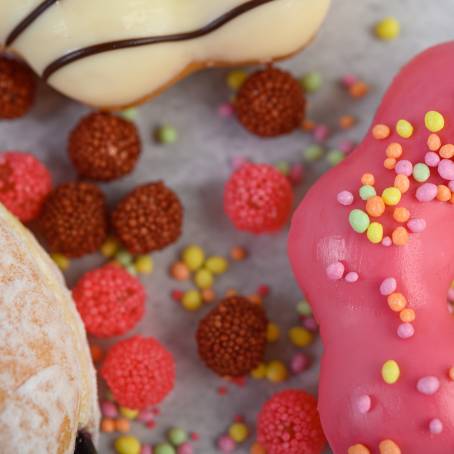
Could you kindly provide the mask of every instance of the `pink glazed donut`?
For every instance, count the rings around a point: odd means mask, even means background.
[[[319,392],[319,409],[325,434],[335,454],[446,454],[454,452],[454,318],[448,311],[446,296],[454,275],[454,160],[454,41],[426,50],[404,67],[389,89],[364,140],[344,162],[323,176],[310,190],[294,215],[289,238],[289,255],[296,279],[311,303],[319,324],[324,345]]]

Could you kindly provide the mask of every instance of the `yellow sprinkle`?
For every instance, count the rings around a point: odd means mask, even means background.
[[[376,222],[372,222],[369,226],[367,230],[367,237],[369,241],[375,244],[379,243],[382,241],[383,237],[383,227],[381,223]]]
[[[189,311],[195,311],[199,309],[201,307],[202,303],[202,298],[200,292],[197,290],[189,290],[184,293],[184,294],[182,298],[181,303],[184,308]]]
[[[213,275],[208,269],[202,268],[198,270],[197,270],[194,277],[194,281],[198,288],[201,289],[208,289],[212,287],[214,282]]]
[[[383,380],[388,384],[393,384],[397,382],[400,376],[400,368],[397,362],[393,360],[388,360],[383,364],[381,372]]]
[[[205,252],[200,246],[196,245],[188,245],[183,251],[181,256],[182,260],[186,265],[190,271],[195,271],[202,266],[205,259]]]
[[[303,348],[309,345],[313,341],[313,337],[312,333],[308,330],[302,327],[297,326],[290,329],[289,332],[289,337],[291,341],[295,346]]]
[[[266,376],[269,381],[277,383],[282,382],[286,380],[288,376],[288,372],[286,366],[281,361],[275,360],[268,363],[267,367]]]
[[[227,76],[227,86],[234,91],[238,90],[244,82],[248,76],[246,72],[242,70],[236,70],[229,72]]]
[[[128,435],[124,435],[117,438],[114,444],[115,449],[118,454],[140,454],[141,446],[139,441],[136,437]]]
[[[384,190],[382,194],[382,198],[385,204],[389,206],[394,206],[398,204],[400,202],[401,198],[401,192],[395,187],[389,187]]]
[[[208,270],[215,274],[222,274],[226,272],[228,268],[228,262],[224,257],[220,256],[210,256],[206,261],[204,265]]]
[[[404,138],[409,138],[412,136],[414,129],[411,123],[404,119],[400,119],[396,124],[396,131],[398,135]]]
[[[256,368],[252,370],[250,374],[252,378],[257,379],[262,379],[266,377],[267,375],[267,367],[265,363],[260,363]]]
[[[68,269],[70,265],[70,260],[65,256],[61,254],[57,253],[52,253],[51,256],[52,259],[58,267],[59,268],[63,271]]]
[[[375,35],[381,40],[390,41],[398,37],[400,33],[400,24],[398,20],[394,17],[386,17],[375,24]]]
[[[274,323],[270,322],[267,326],[267,341],[270,343],[276,342],[279,339],[280,335],[280,328]]]
[[[115,238],[108,238],[102,245],[100,249],[101,254],[106,257],[109,258],[115,256],[118,251],[120,246],[118,242]]]
[[[425,125],[428,130],[432,132],[437,132],[443,129],[445,123],[444,118],[442,114],[436,111],[428,111],[425,115],[424,122],[425,120]]]
[[[153,260],[151,256],[146,255],[137,256],[134,262],[134,266],[137,272],[141,274],[150,274],[153,272],[154,266]]]
[[[139,412],[138,410],[130,409],[126,407],[119,407],[119,411],[122,416],[130,420],[134,420],[138,416]]]
[[[245,441],[249,434],[249,432],[248,428],[245,424],[240,422],[237,422],[232,424],[229,428],[229,435],[235,442],[240,443],[244,441]]]

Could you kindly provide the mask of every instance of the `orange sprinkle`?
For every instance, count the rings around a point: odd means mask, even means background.
[[[302,122],[301,126],[304,131],[311,131],[316,128],[316,123],[312,120],[308,119],[304,119]]]
[[[350,446],[348,449],[347,454],[370,454],[370,451],[367,447],[362,444],[355,444],[357,445]]]
[[[441,145],[441,140],[438,134],[433,133],[431,134],[430,134],[427,140],[427,145],[429,149],[429,150],[434,151],[440,150],[439,149]]]
[[[389,170],[393,170],[396,164],[396,159],[394,158],[386,158],[384,162],[384,167]]]
[[[101,422],[101,431],[106,433],[110,433],[115,431],[115,421],[109,418],[103,418]]]
[[[407,192],[409,188],[410,184],[410,180],[409,179],[406,175],[400,174],[395,177],[394,184],[394,186],[399,189],[402,194]]]
[[[373,196],[368,199],[366,203],[366,211],[370,216],[375,217],[379,217],[384,213],[385,209],[385,205],[383,199],[379,196]]]
[[[399,312],[403,310],[406,306],[407,305],[407,301],[404,295],[400,293],[396,292],[391,294],[390,294],[387,299],[388,304],[391,309],[395,312]]]
[[[102,348],[99,345],[95,344],[90,344],[90,350],[92,359],[94,363],[97,363],[101,361],[103,357],[104,353]]]
[[[440,201],[447,201],[451,200],[451,191],[448,186],[444,185],[438,185],[437,188],[437,199]]]
[[[396,207],[394,210],[393,214],[393,218],[398,222],[404,223],[405,222],[410,218],[410,213],[408,209],[404,207]]]
[[[445,144],[440,148],[439,153],[442,158],[450,159],[451,158],[454,156],[454,145],[452,144]]]
[[[385,152],[387,157],[390,158],[396,158],[396,159],[401,157],[403,152],[403,148],[402,148],[401,144],[397,143],[398,142],[393,142],[388,145]]]
[[[400,226],[399,225],[392,233],[392,238],[393,244],[398,245],[396,246],[401,246],[405,245],[408,241],[408,232],[404,227]]]
[[[373,174],[369,173],[364,173],[361,178],[361,183],[364,185],[368,185],[373,186],[375,183],[375,179]]]
[[[379,444],[379,453],[382,454],[401,454],[401,451],[398,445],[394,442],[391,440],[387,439],[382,441]]]
[[[215,300],[216,296],[214,291],[210,288],[206,289],[203,289],[201,292],[202,299],[204,303],[209,303]]]
[[[416,316],[415,312],[413,309],[409,308],[406,308],[402,310],[399,315],[402,322],[408,322],[406,323],[412,322],[415,320]]]
[[[339,118],[339,126],[343,129],[348,129],[355,125],[357,121],[357,120],[354,116],[348,115],[344,115]]]
[[[231,248],[230,252],[230,256],[233,260],[237,261],[241,261],[246,259],[248,255],[247,251],[244,247],[240,246],[235,246]]]
[[[390,134],[390,129],[387,125],[383,124],[376,124],[372,129],[372,135],[375,139],[379,140],[386,139]]]
[[[454,381],[454,366],[452,367],[448,370],[448,375],[450,379],[450,380]]]
[[[248,300],[255,304],[262,304],[262,299],[259,295],[255,294],[250,294],[252,295],[248,295],[247,298]]]
[[[365,82],[361,81],[357,81],[349,87],[349,91],[348,89],[350,95],[355,98],[359,98],[364,96],[368,93],[369,89],[369,87]]]
[[[124,418],[118,418],[115,422],[115,427],[116,431],[123,433],[126,433],[130,431],[130,422],[128,419]]]

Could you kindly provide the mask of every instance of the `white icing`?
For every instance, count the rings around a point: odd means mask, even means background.
[[[0,205],[0,309],[0,440],[1,452],[61,454],[73,453],[75,436],[78,428],[86,427],[96,435],[99,416],[97,406],[95,377],[82,324],[68,292],[64,286],[61,274],[30,233]],[[62,450],[62,440],[66,434],[67,447]]]
[[[229,64],[238,62],[268,61],[291,54],[305,45],[316,33],[327,11],[330,0],[275,0],[249,11],[208,35],[188,41],[158,44],[107,52],[76,61],[54,73],[48,81],[51,85],[65,94],[92,105],[105,106],[128,105],[158,90],[180,75],[192,64],[215,62]],[[91,45],[114,40],[187,32],[201,27],[248,0],[62,0],[53,5],[43,14],[13,43],[12,48],[24,57],[40,75],[48,64],[71,51]],[[4,42],[8,35],[21,18],[42,1],[2,0],[0,6],[0,42]]]

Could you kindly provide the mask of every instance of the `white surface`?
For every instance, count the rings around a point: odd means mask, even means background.
[[[139,123],[144,143],[144,150],[139,167],[133,175],[121,181],[104,186],[112,202],[137,183],[162,178],[179,193],[186,208],[185,231],[180,243],[155,256],[156,272],[144,279],[150,294],[147,318],[133,331],[155,336],[170,348],[177,358],[177,384],[175,392],[161,407],[162,411],[156,430],[150,432],[137,428],[142,440],[152,442],[162,441],[164,430],[173,424],[200,433],[201,440],[194,445],[196,453],[209,454],[216,452],[213,442],[228,426],[236,414],[245,415],[252,426],[257,412],[265,399],[280,389],[298,386],[311,391],[316,391],[317,367],[299,377],[279,385],[252,381],[243,390],[229,384],[230,394],[225,397],[218,396],[215,388],[225,384],[204,368],[199,362],[193,337],[197,321],[208,309],[192,314],[182,311],[168,296],[171,289],[182,287],[168,278],[167,268],[181,246],[191,242],[200,242],[210,253],[226,253],[231,245],[238,243],[248,244],[252,257],[246,262],[233,265],[231,271],[219,280],[216,288],[219,293],[232,286],[247,294],[252,292],[264,281],[272,286],[272,294],[265,302],[270,318],[281,326],[284,336],[279,343],[269,348],[267,357],[288,360],[294,350],[284,338],[286,329],[296,322],[295,304],[301,297],[292,278],[286,255],[286,232],[272,236],[256,237],[236,232],[223,215],[221,199],[223,184],[229,173],[228,160],[235,155],[246,155],[259,161],[300,160],[304,147],[310,143],[310,137],[299,133],[275,140],[260,140],[246,133],[232,120],[223,120],[215,114],[217,106],[229,96],[224,80],[225,71],[213,70],[192,77],[140,109]],[[334,4],[320,35],[306,52],[284,65],[298,74],[311,70],[320,70],[325,80],[324,89],[310,98],[309,116],[315,120],[335,126],[339,115],[349,113],[361,116],[359,125],[349,132],[335,135],[330,141],[333,146],[343,137],[359,139],[366,129],[385,89],[400,66],[419,51],[433,44],[448,40],[453,36],[454,1],[448,0],[429,2],[425,0],[334,0]],[[33,151],[54,168],[57,182],[72,179],[73,173],[65,152],[67,133],[85,110],[44,88],[31,115],[21,121],[0,124],[0,149],[20,149]],[[387,15],[396,15],[402,22],[402,36],[389,44],[378,41],[371,36],[370,30],[375,21]],[[365,100],[352,100],[338,86],[337,79],[347,71],[358,74],[374,88]],[[181,140],[175,145],[163,147],[153,144],[150,134],[154,125],[167,121],[177,126]],[[73,283],[77,276],[97,259],[89,258],[72,264],[69,282]],[[307,165],[306,188],[325,164]],[[105,436],[100,453],[110,453],[110,441]],[[317,356],[321,352],[317,344],[308,350]],[[235,452],[246,453],[247,449],[243,447]]]

